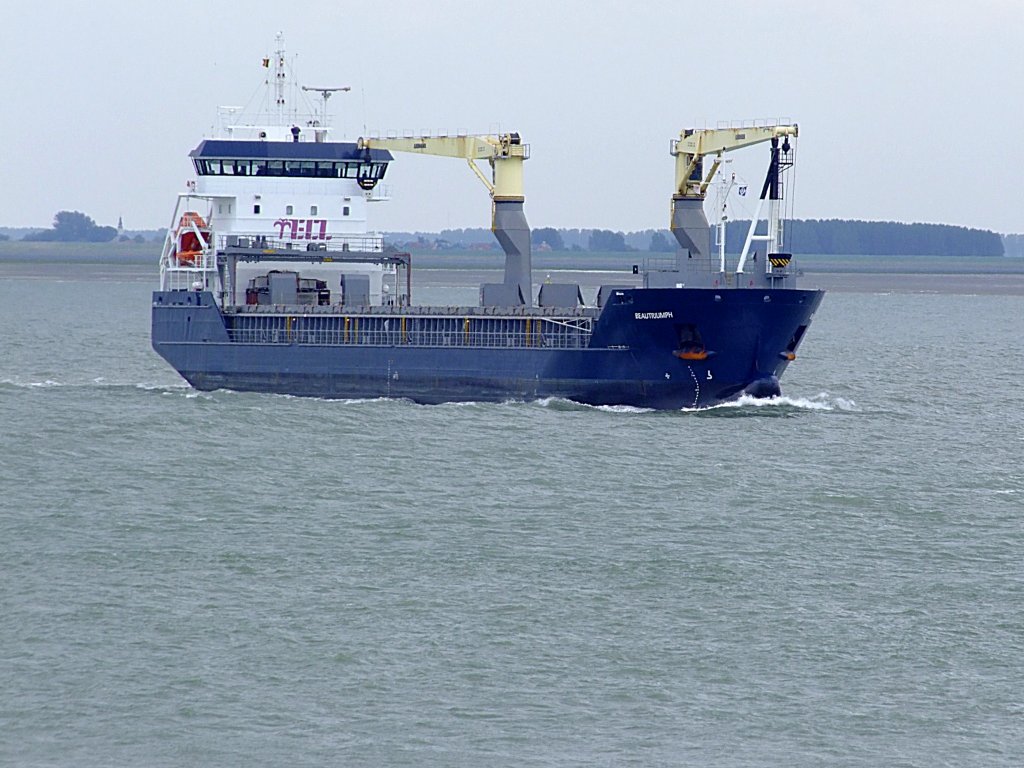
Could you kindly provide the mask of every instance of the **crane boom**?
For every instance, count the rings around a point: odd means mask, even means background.
[[[529,156],[529,145],[522,143],[518,133],[497,135],[433,136],[390,138],[360,138],[357,145],[362,149],[384,149],[395,151],[465,159],[478,178],[484,183],[493,199],[523,199],[523,177],[522,164]],[[488,179],[476,164],[476,160],[487,160],[492,168],[492,179]]]
[[[676,194],[689,198],[697,197],[703,199],[707,189],[719,167],[723,153],[782,137],[798,136],[798,127],[796,123],[787,125],[764,126],[743,128],[715,129],[684,129],[680,134],[680,138],[671,142],[670,153],[677,158],[675,184]],[[710,155],[716,155],[715,160],[707,176],[703,178],[702,159]]]

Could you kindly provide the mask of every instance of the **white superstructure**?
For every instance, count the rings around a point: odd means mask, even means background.
[[[333,295],[340,295],[342,274],[369,275],[371,298],[378,304],[387,296],[389,267],[377,263],[352,261],[351,254],[382,254],[383,237],[369,228],[368,204],[387,199],[380,186],[392,156],[387,151],[360,149],[356,142],[330,141],[326,107],[330,94],[345,88],[314,88],[322,95],[323,106],[300,112],[292,107],[305,97],[290,80],[283,42],[279,34],[275,54],[262,60],[268,74],[256,118],[246,122],[243,109],[223,108],[220,135],[203,141],[190,154],[196,175],[178,199],[161,258],[161,290],[208,288],[225,304],[234,304],[251,280],[275,270],[299,271],[302,277],[326,281]],[[217,262],[217,252],[235,246],[311,253],[310,262],[296,261],[297,253],[286,261],[237,262],[229,280]],[[344,262],[325,261],[322,250],[347,254]]]

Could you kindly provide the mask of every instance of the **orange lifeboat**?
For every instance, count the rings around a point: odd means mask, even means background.
[[[182,215],[176,233],[176,257],[179,264],[190,265],[196,265],[200,263],[204,247],[204,242],[209,243],[210,228],[199,213],[189,210]]]

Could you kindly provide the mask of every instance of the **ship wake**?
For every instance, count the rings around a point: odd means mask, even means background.
[[[745,395],[734,401],[698,408],[683,408],[676,411],[668,411],[624,405],[588,405],[561,398],[545,398],[533,401],[532,405],[564,411],[587,410],[618,414],[657,414],[670,413],[694,415],[742,416],[747,415],[783,416],[804,412],[859,412],[859,408],[854,401],[825,392],[808,397],[782,395],[769,398],[757,398]]]
[[[736,400],[703,408],[683,409],[684,412],[744,411],[758,411],[791,413],[800,411],[847,412],[856,412],[860,410],[854,401],[833,395],[827,392],[821,392],[816,395],[808,397],[782,395],[768,398],[757,398],[745,395]]]

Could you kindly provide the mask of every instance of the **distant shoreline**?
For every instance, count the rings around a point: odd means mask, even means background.
[[[961,295],[1001,295],[1024,296],[1024,259],[1003,258],[985,259],[970,257],[846,257],[800,258],[800,287],[822,289],[837,293],[919,293]],[[151,290],[158,287],[157,256],[98,260],[86,253],[74,259],[52,254],[46,258],[10,258],[0,252],[0,279],[108,281],[137,283]],[[534,280],[540,284],[549,273],[557,282],[576,282],[582,287],[586,298],[602,284],[639,285],[639,277],[632,274],[629,258],[638,254],[607,254],[605,259],[591,259],[581,265],[578,253],[572,253],[574,264],[551,264],[551,254],[534,261]],[[416,288],[455,287],[474,288],[483,282],[501,281],[501,257],[497,254],[473,264],[457,263],[459,259],[431,254],[413,258],[413,292],[415,301]]]
[[[797,255],[794,260],[797,267],[806,273],[923,274],[1024,274],[1024,258],[1013,257],[943,256],[813,255]],[[146,265],[156,270],[163,242],[71,243],[4,241],[0,243],[0,264],[92,264],[134,266]],[[644,251],[608,252],[574,251],[535,251],[532,255],[533,269],[632,271],[632,267],[653,258],[662,261],[671,255]],[[499,269],[504,260],[501,251],[423,250],[411,249],[414,267],[429,269]],[[736,257],[731,255],[730,261],[734,266]]]

